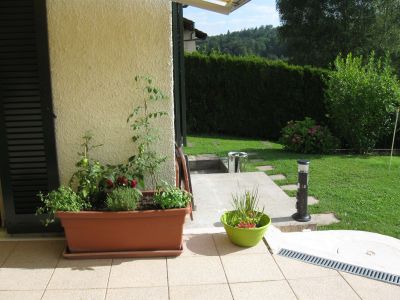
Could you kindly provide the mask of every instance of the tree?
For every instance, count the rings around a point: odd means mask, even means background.
[[[388,52],[395,66],[399,66],[400,62],[400,0],[379,0],[376,6],[376,13],[377,17],[374,29],[374,37],[373,41],[374,43],[373,47],[378,55],[382,56]],[[400,67],[397,68],[400,70]]]
[[[277,8],[280,14],[282,25],[278,30],[280,38],[287,44],[287,53],[290,60],[298,64],[306,64],[325,67],[329,65],[339,53],[347,54],[351,52],[355,55],[362,55],[366,56],[374,49],[378,56],[382,56],[388,52],[396,60],[400,51],[400,0],[277,0]]]
[[[247,29],[235,32],[226,32],[228,33],[209,37],[204,41],[199,43],[199,51],[208,54],[215,51],[233,55],[255,55],[265,57],[271,59],[280,59],[285,58],[285,45],[279,40],[278,36],[277,29],[270,25],[266,26],[262,26],[258,28]]]
[[[384,60],[375,58],[374,52],[367,59],[365,65],[362,57],[353,57],[350,52],[345,59],[339,56],[335,61],[335,70],[329,73],[326,85],[326,92],[327,106],[333,125],[339,136],[346,144],[346,146],[361,153],[366,153],[371,151],[382,137],[388,135],[393,129],[393,122],[394,114],[400,103],[400,84],[390,65],[389,59]]]

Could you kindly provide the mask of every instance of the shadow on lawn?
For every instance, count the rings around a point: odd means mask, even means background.
[[[239,150],[248,153],[253,153],[252,158],[263,159],[270,161],[275,161],[285,159],[285,160],[290,159],[296,160],[301,159],[315,160],[325,158],[329,158],[352,159],[370,159],[374,157],[374,155],[349,154],[305,154],[292,152],[281,149],[261,149],[248,148]]]
[[[251,158],[264,159],[268,161],[276,161],[286,159],[284,160],[290,159],[294,160],[303,159],[310,159],[308,160],[320,159],[324,156],[323,155],[315,154],[305,154],[290,152],[282,150],[272,149],[258,149],[249,148],[245,149],[241,149],[241,151],[249,153],[254,153]]]

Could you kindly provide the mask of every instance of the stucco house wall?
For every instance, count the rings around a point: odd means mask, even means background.
[[[163,179],[173,182],[174,174],[174,124],[171,2],[162,0],[47,0],[47,11],[51,76],[54,112],[57,117],[55,122],[56,143],[61,184],[66,184],[74,171],[82,136],[87,129],[93,133],[95,143],[104,144],[101,148],[94,150],[92,156],[104,163],[114,164],[125,162],[128,157],[132,155],[135,148],[130,138],[131,132],[126,120],[129,113],[134,107],[142,102],[139,91],[135,89],[134,75],[151,75],[158,86],[169,96],[169,100],[159,104],[158,109],[168,112],[169,116],[157,122],[160,138],[156,146],[159,152],[169,158],[162,168],[160,174]]]

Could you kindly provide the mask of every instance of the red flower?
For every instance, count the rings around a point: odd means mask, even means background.
[[[106,182],[108,188],[112,188],[114,185],[113,181],[109,179],[107,179]]]
[[[137,184],[137,180],[134,179],[130,181],[130,184],[132,188],[136,188]]]
[[[117,179],[118,184],[122,186],[127,186],[129,181],[128,180],[127,178],[123,176],[119,176]]]

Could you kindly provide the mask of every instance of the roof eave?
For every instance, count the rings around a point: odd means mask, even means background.
[[[214,3],[206,0],[173,0],[173,1],[184,4],[189,5],[203,9],[204,9],[227,15],[239,8],[245,4],[251,1],[252,0],[221,0],[219,1],[221,4]]]

